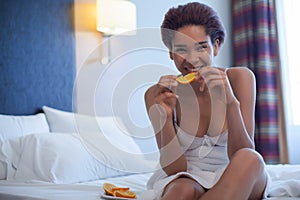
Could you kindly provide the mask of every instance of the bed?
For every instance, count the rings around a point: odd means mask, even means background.
[[[120,120],[116,117],[96,117],[64,111],[45,106],[42,113],[24,116],[0,115],[0,199],[84,199],[88,200],[108,198],[104,193],[102,186],[106,182],[121,186],[128,187],[137,194],[137,199],[151,199],[152,191],[147,191],[146,186],[147,181],[159,164],[157,151],[145,152],[138,142],[128,134],[124,134]],[[267,169],[272,180],[268,199],[300,199],[300,165],[267,165]],[[148,140],[150,146],[155,144],[154,137]]]

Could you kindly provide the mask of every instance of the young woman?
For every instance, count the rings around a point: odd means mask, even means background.
[[[177,68],[183,76],[192,73],[196,73],[195,80],[187,84],[178,83],[176,75],[161,76],[159,82],[148,89],[145,95],[145,100],[150,120],[155,131],[157,143],[160,150],[160,159],[161,169],[155,172],[148,182],[148,188],[154,190],[158,199],[224,199],[260,199],[266,194],[267,176],[262,157],[255,151],[254,138],[255,78],[252,72],[244,67],[237,67],[228,69],[215,67],[213,63],[214,57],[218,55],[219,49],[225,38],[224,28],[215,11],[206,5],[199,3],[188,3],[188,4],[172,8],[166,13],[161,29],[163,43],[169,48],[170,56]]]

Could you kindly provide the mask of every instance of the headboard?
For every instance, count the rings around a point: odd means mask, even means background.
[[[76,70],[75,63],[74,13],[73,9],[74,5],[74,0],[25,0],[10,0],[8,1],[1,1],[0,12],[0,52],[0,114],[7,114],[24,115],[37,113],[43,105],[51,106],[60,109],[68,111],[72,110],[73,89]]]

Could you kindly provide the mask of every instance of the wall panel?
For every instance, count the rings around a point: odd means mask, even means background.
[[[44,105],[50,106],[65,110],[72,110],[72,102],[73,88],[76,69],[75,64],[74,13],[73,10],[74,0],[0,0],[0,64],[0,113],[5,114],[15,114],[19,115],[36,113]]]

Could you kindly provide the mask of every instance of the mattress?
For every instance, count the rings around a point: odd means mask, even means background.
[[[94,181],[72,184],[58,184],[36,181],[28,181],[24,182],[8,181],[4,180],[0,182],[0,199],[14,200],[23,199],[31,200],[38,199],[58,200],[56,199],[65,200],[83,200],[81,199],[90,200],[106,199],[102,197],[104,193],[102,185],[107,182],[122,186],[130,187],[131,190],[137,193],[138,199],[149,199],[146,194],[146,184],[152,173],[141,173],[139,174],[135,174],[110,178]],[[268,200],[285,200],[300,199],[300,165],[268,165],[267,170],[272,180],[272,183],[270,188]]]

